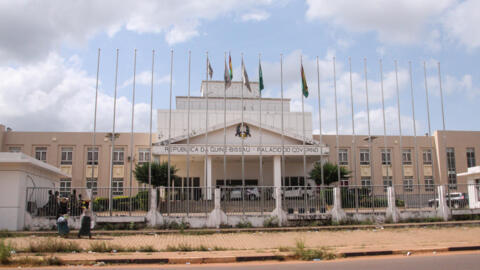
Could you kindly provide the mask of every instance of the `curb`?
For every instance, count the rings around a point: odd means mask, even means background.
[[[265,232],[287,232],[310,231],[350,230],[377,229],[380,227],[387,228],[407,228],[430,227],[446,227],[472,225],[480,225],[480,220],[474,220],[472,221],[458,221],[436,222],[408,223],[387,224],[367,225],[343,225],[329,226],[293,227],[253,228],[228,228],[212,229],[214,228],[200,229],[172,230],[126,230],[104,231],[99,230],[95,231],[92,231],[92,235],[138,235],[142,234],[146,235],[153,234],[174,234],[178,233],[187,234],[213,234],[218,233]],[[30,236],[34,235],[41,236],[56,236],[59,234],[55,231],[21,231],[19,232],[10,232],[16,236]],[[72,230],[69,235],[75,235],[79,232],[76,230]]]
[[[273,255],[231,256],[209,257],[194,257],[172,258],[137,258],[133,259],[123,258],[102,258],[91,260],[62,259],[64,263],[68,265],[89,264],[99,264],[103,263],[108,264],[198,264],[221,263],[251,262],[260,261],[285,261],[298,259],[294,255],[290,254],[291,255]],[[399,255],[423,254],[437,252],[448,252],[469,251],[480,250],[480,246],[459,246],[455,247],[417,249],[393,250],[383,250],[359,252],[349,252],[337,253],[338,258],[350,258],[372,256]]]

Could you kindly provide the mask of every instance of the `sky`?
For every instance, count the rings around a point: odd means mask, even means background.
[[[137,49],[136,67],[135,132],[149,132],[150,88],[152,69],[152,51],[155,50],[153,109],[168,109],[171,73],[173,96],[188,95],[188,52],[191,51],[191,95],[200,95],[200,85],[206,74],[205,65],[207,51],[214,71],[213,80],[223,80],[225,52],[231,54],[235,80],[241,80],[240,69],[242,53],[250,80],[258,81],[258,64],[260,55],[265,83],[264,97],[280,97],[280,57],[283,56],[283,82],[284,96],[291,99],[291,111],[301,111],[300,59],[302,57],[310,94],[305,100],[305,110],[312,113],[314,132],[319,133],[319,106],[322,114],[322,134],[335,134],[335,81],[337,94],[339,134],[352,134],[352,117],[350,91],[350,73],[352,78],[353,108],[356,134],[366,134],[368,130],[365,73],[367,77],[371,133],[383,135],[382,76],[387,136],[399,134],[398,114],[401,120],[402,134],[413,135],[414,122],[418,136],[428,132],[425,84],[428,90],[432,131],[443,129],[440,83],[443,91],[446,130],[480,130],[477,117],[480,113],[480,73],[477,67],[480,54],[480,0],[362,0],[276,0],[181,0],[177,1],[159,0],[99,0],[50,0],[14,1],[0,0],[0,123],[17,131],[92,131],[97,71],[97,55],[100,48],[98,111],[98,131],[112,131],[115,81],[115,56],[118,48],[119,58],[117,86],[116,131],[128,132],[131,127],[134,49]],[[414,103],[415,121],[413,121],[412,92]],[[169,69],[173,50],[173,70]],[[439,77],[438,62],[441,67]],[[320,87],[320,107],[318,96]]]

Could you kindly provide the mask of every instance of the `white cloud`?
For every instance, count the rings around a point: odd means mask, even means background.
[[[75,47],[84,43],[93,36],[103,32],[111,36],[123,28],[138,33],[163,33],[167,42],[171,45],[177,43],[186,41],[198,35],[198,29],[202,22],[212,20],[230,13],[243,13],[258,9],[270,4],[272,0],[247,0],[243,1],[227,0],[206,0],[202,1],[192,0],[175,1],[163,0],[147,0],[143,1],[125,0],[120,1],[112,0],[56,1],[52,0],[38,1],[20,0],[16,1],[0,1],[0,31],[2,35],[0,42],[0,60],[12,62],[37,60],[66,44]]]
[[[89,131],[93,129],[93,116],[95,92],[95,78],[88,75],[71,61],[52,53],[47,57],[46,61],[27,65],[18,68],[0,67],[0,113],[3,123],[17,130],[40,131]],[[98,99],[98,115],[97,122],[99,130],[107,131],[111,129],[113,114],[113,97],[104,93],[100,88]],[[126,131],[130,130],[131,112],[131,103],[126,96],[119,96],[117,100],[117,130]],[[135,106],[135,119],[136,131],[148,131],[150,104],[138,103]]]
[[[135,80],[137,85],[141,85],[150,86],[152,78],[151,79],[152,74],[151,71],[146,70],[136,74],[136,76]],[[158,74],[154,74],[154,85],[164,84],[165,83],[169,83],[170,79],[170,75],[165,75],[160,77],[156,76]],[[131,77],[123,82],[119,88],[123,88],[129,86],[133,83],[133,77]]]
[[[353,32],[373,32],[377,33],[379,38],[382,42],[407,44],[416,42],[422,37],[428,25],[432,23],[450,7],[457,1],[453,0],[403,0],[399,1],[379,0],[365,0],[361,1],[341,0],[334,1],[322,0],[307,0],[308,8],[306,14],[308,20],[321,20]]]
[[[254,10],[254,11],[244,14],[241,16],[241,20],[246,22],[247,21],[263,21],[269,18],[270,16],[271,15],[267,12],[262,10]]]
[[[447,15],[445,20],[443,20],[443,25],[450,37],[456,40],[459,40],[461,44],[465,45],[467,48],[472,49],[480,46],[480,28],[478,27],[480,24],[480,16],[478,16],[478,10],[480,10],[480,1],[476,0],[467,0],[465,1],[461,1],[456,7],[449,11]]]

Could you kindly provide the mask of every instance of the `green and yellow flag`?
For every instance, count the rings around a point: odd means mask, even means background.
[[[230,52],[229,54],[229,72],[230,80],[234,79],[233,78],[233,73],[232,62]]]
[[[264,88],[263,76],[261,64],[259,61],[259,91],[261,96],[261,92]]]
[[[308,92],[308,88],[306,79],[304,70],[303,66],[303,62],[301,65],[301,72],[302,88],[302,92],[305,97],[306,98],[307,98],[309,93]]]

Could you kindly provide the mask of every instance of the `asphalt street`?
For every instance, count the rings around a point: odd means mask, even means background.
[[[21,268],[24,269],[97,269],[101,270],[110,269],[139,269],[144,270],[163,269],[172,270],[177,269],[181,270],[190,269],[238,270],[248,269],[251,270],[285,270],[289,269],[310,270],[314,269],[331,270],[360,270],[364,269],[375,270],[406,270],[471,270],[480,269],[480,252],[475,252],[471,253],[452,253],[446,254],[403,256],[374,257],[351,259],[344,259],[332,261],[308,262],[300,262],[296,261],[288,262],[239,263],[237,264],[216,264],[194,265],[125,265],[113,266],[91,267],[59,267],[51,268],[47,267],[37,268]]]

